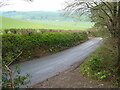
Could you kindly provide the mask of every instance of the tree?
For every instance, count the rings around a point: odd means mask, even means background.
[[[116,38],[117,41],[118,55],[117,65],[118,75],[120,75],[120,1],[118,0],[115,1],[117,2],[104,2],[104,0],[99,0],[99,2],[93,2],[95,1],[87,2],[86,0],[86,2],[83,0],[74,0],[70,2],[65,3],[67,4],[67,5],[65,9],[68,13],[69,11],[69,14],[80,14],[78,15],[88,14],[90,15],[93,22],[95,22],[95,25],[103,27],[106,27],[109,31],[111,33],[112,37]]]
[[[93,18],[91,18],[97,25],[99,22],[99,25],[106,26],[108,29],[112,34],[112,35],[117,34],[114,36],[117,36],[119,30],[118,29],[118,25],[116,25],[120,23],[120,22],[118,18],[120,17],[119,14],[120,13],[119,10],[120,6],[119,5],[120,1],[118,2],[104,2],[101,0],[100,1],[102,2],[85,2],[82,0],[74,0],[74,1],[69,3],[68,1],[67,3],[67,7],[64,9],[67,10],[69,12],[71,13],[69,14],[77,14],[81,15],[86,14],[91,14],[89,15]]]

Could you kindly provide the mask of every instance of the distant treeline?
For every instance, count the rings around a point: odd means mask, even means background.
[[[23,11],[25,12],[21,11],[23,12],[17,11],[5,11],[3,12],[4,11],[0,12],[0,15],[3,16],[8,17],[21,19],[26,20],[52,20],[67,21],[71,21],[75,20],[75,17],[73,16],[66,16],[62,14],[65,12],[53,11],[28,11],[30,12],[26,11],[28,12]],[[80,20],[85,21],[89,19],[85,14],[84,16],[80,18]]]

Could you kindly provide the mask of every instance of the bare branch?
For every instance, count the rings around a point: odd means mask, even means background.
[[[8,0],[4,0],[0,1],[0,7],[2,7],[8,5],[9,5],[8,2]]]
[[[7,70],[8,71],[10,76],[11,84],[12,89],[14,89],[14,80],[12,76],[13,74],[12,70],[10,70],[10,69],[6,64],[5,66],[5,70]]]
[[[110,15],[101,7],[100,6],[100,10],[102,10],[105,15],[108,16],[111,22],[113,21]],[[95,1],[94,3],[97,5],[98,5]]]
[[[0,2],[0,7],[7,6],[8,5],[12,5],[8,2],[12,0],[3,0],[1,1]],[[31,2],[35,0],[23,0],[29,2],[30,1]]]
[[[24,52],[22,51],[13,59],[15,60]],[[6,65],[9,66],[14,62],[12,60],[11,62]]]
[[[108,6],[106,2],[102,2],[109,10],[113,16],[113,13],[111,9],[112,8]]]

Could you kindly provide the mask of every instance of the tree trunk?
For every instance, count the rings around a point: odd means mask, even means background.
[[[118,12],[117,8],[118,4],[117,6],[117,2],[113,2],[113,12],[112,16],[113,20],[111,24],[112,24],[112,27],[113,31],[112,29],[113,35],[115,38],[117,34],[117,10]]]
[[[117,32],[118,30],[118,36],[117,34],[118,38],[118,77],[120,77],[120,0],[118,3],[118,17],[117,21],[118,25]],[[118,84],[120,87],[120,80],[118,80]]]

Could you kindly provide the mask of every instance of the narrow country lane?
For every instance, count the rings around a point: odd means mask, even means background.
[[[84,43],[74,47],[58,53],[48,56],[45,57],[32,60],[20,63],[21,75],[25,75],[23,74],[28,73],[32,76],[31,80],[31,84],[28,85],[31,86],[43,81],[50,77],[54,76],[60,72],[62,72],[66,70],[76,63],[80,64],[81,63],[83,62],[86,57],[87,57],[100,46],[101,41],[102,43],[102,38],[94,38]],[[12,65],[11,68],[13,71],[15,67],[15,65]],[[23,85],[22,87],[24,87]]]

